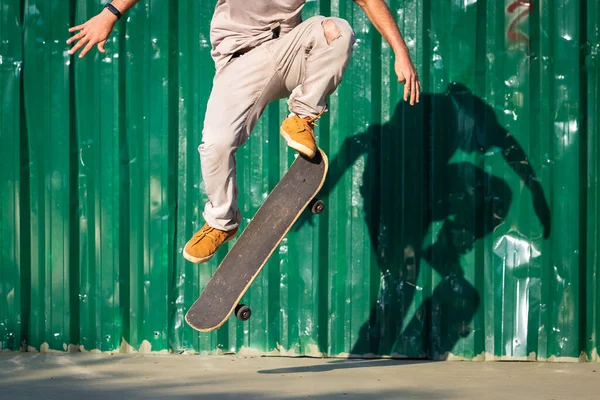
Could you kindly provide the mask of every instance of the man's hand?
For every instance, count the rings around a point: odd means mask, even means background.
[[[101,53],[105,53],[104,45],[110,34],[117,20],[116,16],[105,8],[101,13],[90,19],[83,24],[70,28],[68,32],[79,32],[68,40],[67,39],[67,44],[77,42],[73,48],[68,53],[73,54],[85,45],[85,47],[79,56],[81,58],[85,56],[94,45],[98,45],[98,49]]]
[[[407,50],[405,55],[396,56],[395,65],[395,71],[398,77],[398,81],[404,84],[404,101],[408,101],[410,96],[410,104],[413,105],[419,102],[420,94],[420,82],[414,66],[408,54]]]
[[[390,11],[384,0],[352,0],[356,3],[364,10],[370,20],[393,50],[396,56],[395,69],[399,82],[405,83],[404,96],[404,100],[408,101],[410,95],[410,104],[413,105],[419,101],[420,93],[420,83],[418,79],[416,71],[410,57],[406,44]]]

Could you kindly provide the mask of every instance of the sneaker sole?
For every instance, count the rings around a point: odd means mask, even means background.
[[[316,154],[316,151],[314,151],[302,144],[295,141],[291,139],[290,135],[282,129],[281,128],[280,132],[283,137],[286,141],[288,146],[292,148],[298,152],[309,158],[313,158]]]
[[[185,259],[195,264],[200,264],[208,262],[209,260],[213,258],[216,253],[206,257],[201,258],[197,257],[195,257],[186,252],[185,247],[187,247],[187,242],[182,254]],[[236,235],[233,235],[222,243],[222,245],[232,240],[236,237],[237,232]]]

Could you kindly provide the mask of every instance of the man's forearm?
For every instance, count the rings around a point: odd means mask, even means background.
[[[383,37],[386,40],[397,56],[402,56],[408,53],[408,49],[395,21],[387,5],[384,0],[354,0],[365,12],[370,20]]]

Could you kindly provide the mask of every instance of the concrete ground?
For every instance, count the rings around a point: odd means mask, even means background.
[[[578,399],[600,399],[600,364],[570,364],[499,362],[494,363],[375,360],[345,360],[267,357],[257,358],[243,358],[235,356],[60,354],[4,353],[0,355],[0,399],[81,399],[120,398],[273,399],[433,399]]]

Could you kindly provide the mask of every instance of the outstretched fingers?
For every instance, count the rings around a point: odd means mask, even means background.
[[[90,41],[90,37],[86,35],[83,35],[77,42],[69,51],[69,52],[71,55],[75,53],[82,47],[87,43]]]

